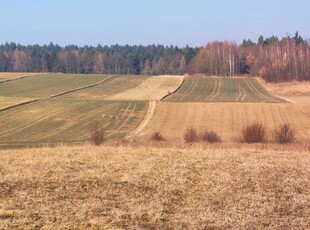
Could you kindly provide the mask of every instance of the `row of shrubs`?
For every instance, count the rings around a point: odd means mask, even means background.
[[[241,136],[237,140],[244,143],[263,143],[268,141],[267,137],[267,133],[265,127],[260,123],[253,123],[243,128]],[[186,143],[191,143],[201,141],[201,140],[206,142],[213,143],[222,141],[221,137],[214,131],[207,131],[200,133],[194,128],[188,128],[183,135],[183,138]],[[291,143],[295,141],[295,130],[288,124],[281,125],[272,132],[272,140],[277,143],[283,144],[287,144]],[[159,132],[155,132],[152,137],[153,140],[160,141],[164,140],[164,138]]]
[[[243,128],[241,136],[238,140],[244,143],[263,143],[268,141],[267,136],[266,128],[260,123],[253,123]],[[222,142],[222,138],[215,132],[206,130],[205,132],[200,133],[194,128],[189,128],[183,133],[183,138],[186,143],[191,143],[196,142],[203,141],[211,143]],[[288,124],[281,125],[272,132],[272,140],[277,143],[283,144],[287,144],[291,143],[295,141],[295,130]],[[105,130],[100,127],[98,123],[96,123],[91,127],[90,134],[90,140],[92,144],[97,145],[101,145],[105,140]],[[164,136],[159,132],[155,132],[151,138],[156,141],[161,141],[165,140]]]

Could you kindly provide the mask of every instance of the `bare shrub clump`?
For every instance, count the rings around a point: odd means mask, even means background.
[[[97,146],[102,145],[105,140],[105,132],[104,128],[100,127],[100,126],[98,122],[94,122],[91,126],[90,131],[90,141],[92,144]]]
[[[154,132],[151,137],[152,140],[157,141],[164,141],[165,139],[161,133],[157,131],[158,132]]]
[[[242,136],[241,138],[242,142],[249,143],[256,143],[265,142],[266,140],[266,131],[264,127],[261,123],[257,123],[255,122],[243,128],[242,132]]]
[[[194,128],[188,128],[185,132],[183,136],[185,142],[190,143],[199,141],[199,136],[197,130]]]
[[[273,135],[273,139],[276,143],[283,144],[287,144],[291,143],[295,141],[295,131],[293,127],[292,127],[288,124],[284,124],[278,127],[278,128],[274,130]]]
[[[204,131],[206,132],[202,133],[201,137],[203,141],[209,142],[212,143],[220,142],[222,141],[221,138],[216,132],[212,131],[208,132],[210,131]]]

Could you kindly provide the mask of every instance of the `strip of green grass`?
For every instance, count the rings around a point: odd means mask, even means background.
[[[175,93],[166,98],[164,101],[175,102],[245,102],[268,103],[282,103],[286,101],[273,95],[266,90],[255,78],[187,78],[179,90]]]
[[[0,144],[29,143],[44,143],[67,142],[81,142],[89,139],[90,128],[93,122],[98,122],[106,131],[107,138],[118,138],[122,137],[136,129],[145,116],[148,104],[147,102],[129,102],[93,100],[50,99],[14,108],[0,113]]]
[[[61,98],[73,98],[94,99],[104,99],[107,97],[120,92],[136,87],[142,83],[142,82],[148,78],[149,77],[141,76],[119,76],[110,79],[101,84],[94,87],[89,88],[80,90],[70,93],[61,96]]]
[[[39,75],[12,81],[0,84],[0,96],[7,97],[46,97],[66,91],[81,87],[83,87],[94,84],[112,76],[108,75],[94,75],[72,74],[46,74],[44,75]]]

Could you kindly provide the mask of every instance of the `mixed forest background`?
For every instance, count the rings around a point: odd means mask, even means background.
[[[294,37],[287,36],[280,39],[275,36],[267,38],[260,36],[257,42],[249,40],[245,40],[239,45],[233,42],[222,42],[216,41],[208,44],[204,47],[184,47],[155,45],[143,46],[118,45],[106,46],[85,46],[81,47],[74,45],[69,45],[64,47],[51,43],[48,45],[30,45],[26,46],[13,43],[7,43],[0,46],[0,72],[47,72],[113,74],[133,74],[150,75],[173,74],[196,74],[230,76],[240,75],[244,74],[261,77],[267,81],[272,82],[276,82],[296,80],[310,80],[310,45],[309,41],[305,40],[296,32]]]

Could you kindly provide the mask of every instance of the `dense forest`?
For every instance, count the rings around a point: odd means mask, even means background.
[[[241,45],[230,42],[215,42],[209,43],[204,47],[183,47],[155,45],[143,46],[116,45],[108,46],[87,46],[79,47],[75,45],[70,45],[63,47],[52,43],[43,46],[35,45],[24,46],[19,44],[9,43],[0,46],[0,72],[53,72],[76,73],[121,74],[140,74],[147,75],[170,74],[182,74],[186,73],[193,74],[218,75],[231,76],[245,74],[262,77],[267,81],[272,81],[277,82],[295,80],[310,80],[310,44],[306,41],[296,32],[294,37],[286,36],[280,40],[275,36],[266,39],[262,36],[259,37],[257,43],[245,39]]]

